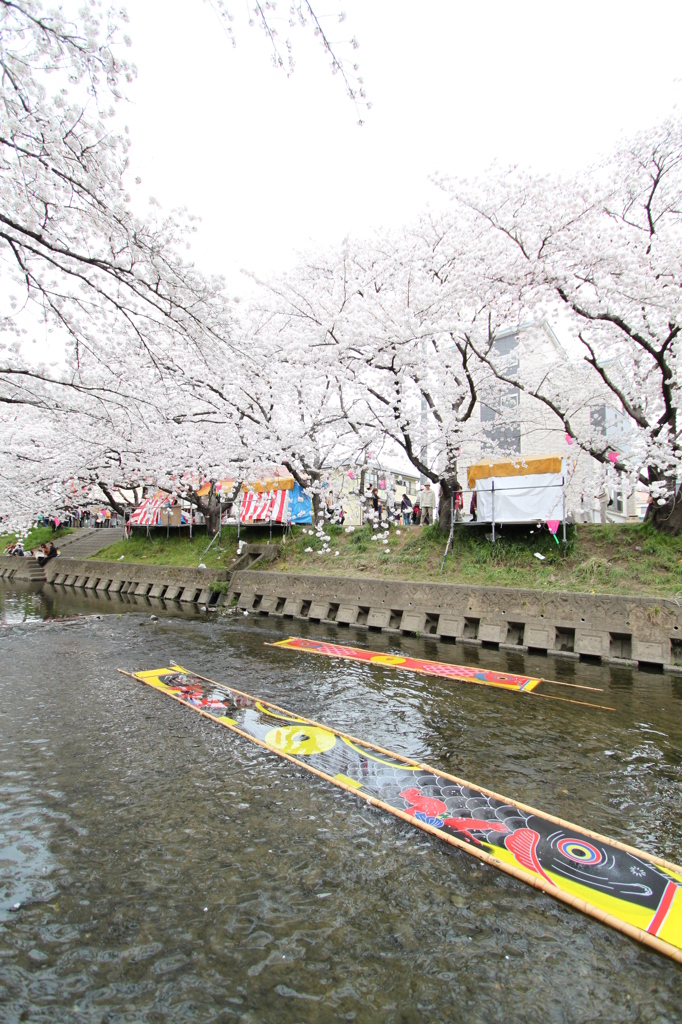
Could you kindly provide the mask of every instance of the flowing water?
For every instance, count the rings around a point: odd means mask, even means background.
[[[682,863],[682,681],[673,677],[271,619],[190,612],[167,614],[148,605],[15,588],[0,588],[1,616],[0,1020],[44,1022],[273,1022],[482,1022],[682,1021],[682,967],[669,960],[286,762],[116,671],[158,667],[172,661],[595,830]],[[264,647],[264,643],[290,634],[332,636],[360,646],[535,674],[604,688],[604,694],[553,690],[616,707],[613,712]]]

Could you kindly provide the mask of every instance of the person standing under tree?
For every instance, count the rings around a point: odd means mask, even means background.
[[[427,481],[421,496],[421,506],[422,514],[421,525],[430,525],[433,521],[435,509],[435,493],[431,491],[430,483]]]
[[[403,525],[410,525],[412,509],[412,504],[406,491],[402,496],[400,508],[402,513]]]
[[[375,521],[379,523],[381,522],[381,515],[382,509],[377,488],[376,487],[372,489],[372,507],[374,513]]]

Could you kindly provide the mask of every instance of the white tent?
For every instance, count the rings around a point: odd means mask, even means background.
[[[539,522],[559,523],[564,517],[564,491],[565,467],[561,455],[531,456],[501,461],[483,461],[468,467],[468,487],[477,494],[477,518],[479,522],[512,523]]]

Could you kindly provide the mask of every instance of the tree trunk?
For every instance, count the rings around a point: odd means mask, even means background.
[[[440,489],[438,514],[439,516],[439,528],[442,533],[449,535],[451,524],[451,497],[455,492],[458,485],[458,480],[456,474],[451,471],[450,475],[444,475],[439,481]]]
[[[205,517],[206,522],[207,534],[212,537],[218,533],[220,525],[220,516],[221,512],[220,505],[216,491],[216,482],[211,480],[211,485],[206,504],[206,509],[202,511]]]
[[[116,501],[106,484],[105,484],[98,480],[98,486],[104,495],[111,508],[120,516],[124,516],[125,512],[125,507]]]
[[[682,487],[673,498],[669,499],[664,505],[657,505],[655,500],[650,502],[647,510],[645,520],[651,523],[658,531],[674,536],[679,535],[682,530]]]
[[[210,483],[210,489],[208,495],[204,498],[200,497],[195,490],[189,490],[186,496],[190,503],[196,506],[197,510],[204,516],[206,522],[207,534],[214,537],[218,532],[220,524],[220,504],[217,499],[216,490],[216,481],[212,480]]]

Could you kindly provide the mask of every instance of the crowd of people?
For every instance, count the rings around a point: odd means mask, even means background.
[[[432,524],[435,520],[436,502],[436,494],[431,488],[431,484],[427,481],[420,492],[418,492],[413,503],[406,491],[402,496],[398,505],[395,493],[392,488],[388,489],[385,502],[380,498],[378,487],[372,488],[370,497],[372,517],[378,522],[384,520],[388,523],[392,522],[396,525],[419,525],[424,526]]]

